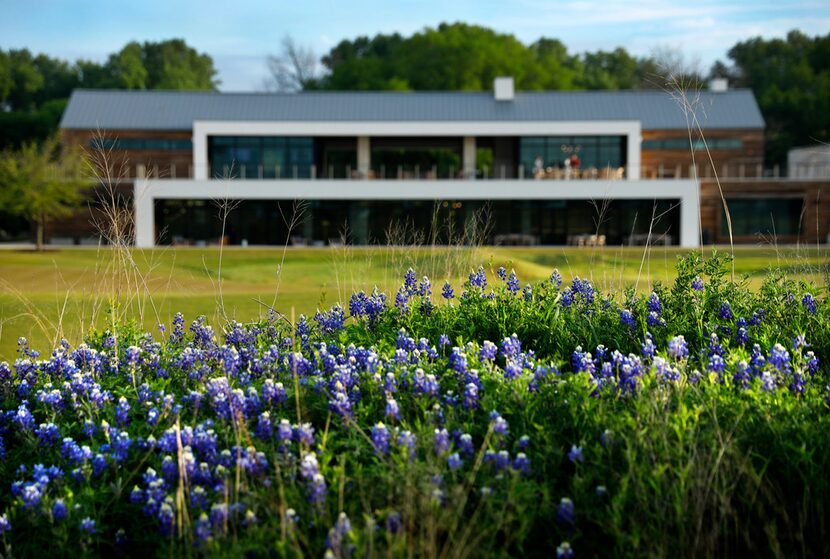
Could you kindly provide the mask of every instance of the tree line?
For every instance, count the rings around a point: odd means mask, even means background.
[[[278,53],[267,58],[267,88],[282,91],[325,90],[489,90],[496,75],[513,75],[518,90],[556,90],[643,89],[672,87],[703,88],[710,77],[728,77],[731,87],[747,87],[754,92],[767,125],[766,164],[784,163],[790,147],[830,141],[830,35],[811,37],[793,30],[785,38],[765,39],[758,37],[736,43],[728,52],[726,61],[718,61],[709,69],[671,49],[659,49],[646,56],[635,56],[623,48],[572,54],[560,40],[544,37],[526,46],[513,35],[480,26],[461,23],[446,23],[405,36],[395,33],[345,39],[321,56],[286,37]],[[74,63],[21,49],[0,50],[0,148],[16,148],[28,141],[40,141],[55,132],[69,94],[76,88],[212,90],[220,85],[211,57],[192,48],[179,38],[157,42],[130,42],[102,63],[80,59]]]
[[[791,31],[783,38],[766,39],[759,37],[738,42],[727,52],[727,61],[717,61],[707,70],[678,51],[666,48],[654,50],[649,56],[635,56],[623,48],[572,54],[560,40],[544,37],[527,46],[513,35],[474,25],[453,23],[425,29],[406,37],[396,33],[343,40],[320,58],[288,38],[283,40],[280,53],[268,58],[270,88],[285,91],[312,90],[488,90],[495,76],[513,75],[518,90],[592,90],[704,88],[711,77],[729,78],[730,87],[752,89],[766,122],[766,161],[768,165],[785,164],[787,152],[791,147],[830,141],[830,35],[810,37],[798,31]]]
[[[0,50],[0,148],[17,148],[30,141],[42,141],[55,132],[70,94],[75,88],[106,89],[165,89],[212,90],[218,87],[217,72],[209,55],[198,52],[179,38],[158,42],[130,42],[119,51],[111,54],[104,63],[87,60],[78,60],[73,63],[43,54],[34,55],[27,49]]]

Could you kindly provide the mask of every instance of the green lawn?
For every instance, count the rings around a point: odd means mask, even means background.
[[[271,305],[287,316],[312,313],[318,307],[346,301],[354,290],[369,289],[376,285],[393,293],[409,265],[432,279],[436,297],[444,280],[449,278],[457,287],[474,265],[514,267],[522,281],[547,278],[553,268],[559,268],[566,280],[576,276],[587,277],[604,289],[619,290],[632,284],[645,291],[653,281],[671,282],[679,249],[654,247],[645,254],[643,248],[533,248],[487,247],[474,249],[389,247],[377,248],[260,249],[225,248],[221,257],[221,297],[219,286],[220,254],[219,248],[134,250],[128,255],[108,249],[74,248],[43,252],[0,250],[0,359],[13,360],[18,336],[28,336],[39,349],[49,348],[61,335],[76,344],[91,325],[104,326],[111,312],[139,319],[149,329],[159,321],[168,323],[175,312],[182,311],[189,320],[202,313],[217,325],[224,317],[248,320],[266,312]],[[749,247],[736,249],[735,266],[737,276],[746,275],[753,286],[758,286],[771,265],[820,285],[826,285],[828,249]]]

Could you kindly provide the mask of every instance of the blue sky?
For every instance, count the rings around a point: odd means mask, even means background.
[[[321,55],[342,39],[397,31],[405,35],[443,21],[476,23],[515,35],[527,44],[543,36],[560,38],[572,52],[623,47],[642,56],[656,47],[674,47],[685,51],[687,58],[699,60],[706,69],[736,42],[754,36],[779,37],[795,27],[812,36],[830,32],[830,3],[826,0],[787,1],[691,0],[614,0],[609,2],[517,0],[410,0],[381,2],[372,0],[213,1],[151,0],[114,1],[84,0],[3,0],[0,10],[0,48],[23,48],[69,59],[84,58],[101,60],[130,40],[156,40],[182,36],[191,45],[213,57],[222,81],[221,90],[263,90],[266,54],[277,52],[282,35],[289,34]]]

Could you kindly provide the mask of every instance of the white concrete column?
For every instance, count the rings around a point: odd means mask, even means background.
[[[639,123],[636,128],[636,132],[629,133],[627,136],[627,151],[626,158],[627,162],[626,173],[626,178],[630,180],[639,180],[641,175],[641,148],[642,138]]]
[[[696,248],[700,246],[700,188],[698,180],[692,181],[683,181],[689,183],[682,188],[682,193],[680,199],[680,232],[679,245],[684,248]]]
[[[198,129],[199,127],[194,124],[194,132],[192,138],[192,147],[193,175],[196,180],[205,180],[211,178],[208,167],[208,147],[207,134]]]
[[[371,166],[371,159],[370,138],[367,136],[357,136],[357,166],[358,176],[361,178],[368,178]]]
[[[139,179],[134,182],[134,201],[135,219],[134,223],[135,239],[135,246],[141,248],[152,248],[155,244],[154,200],[150,192],[149,182],[145,179]]]
[[[470,179],[475,177],[476,167],[476,140],[475,136],[463,136],[462,161],[463,176]]]

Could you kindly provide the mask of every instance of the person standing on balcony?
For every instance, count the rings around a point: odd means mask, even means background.
[[[543,178],[544,172],[544,162],[541,156],[537,154],[534,162],[533,171],[533,175],[535,179],[539,179]]]

